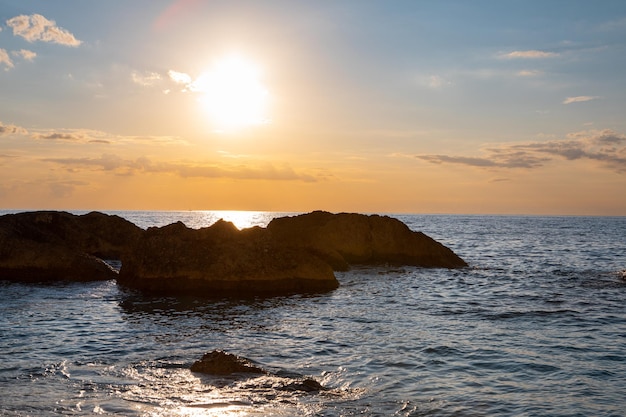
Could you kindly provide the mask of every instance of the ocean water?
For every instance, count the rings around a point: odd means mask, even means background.
[[[471,265],[459,270],[377,266],[337,273],[341,288],[325,294],[241,300],[150,296],[118,287],[115,282],[36,284],[0,283],[0,416],[90,415],[157,416],[624,416],[626,412],[626,284],[620,272],[626,268],[626,217],[547,217],[403,215],[397,217],[450,247]],[[242,227],[266,223],[278,213],[217,212],[118,212],[143,228],[181,220],[191,227],[207,226],[222,216]],[[248,358],[277,375],[244,379],[214,378],[191,373],[187,368],[206,351],[219,349]],[[331,389],[318,393],[281,390],[286,383],[303,376],[312,377]]]

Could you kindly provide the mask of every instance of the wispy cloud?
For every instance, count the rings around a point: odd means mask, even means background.
[[[521,70],[517,72],[516,75],[522,77],[535,77],[543,75],[543,72],[538,70]]]
[[[498,150],[492,150],[492,154],[485,157],[470,157],[460,156],[438,155],[418,155],[417,158],[436,164],[442,164],[447,163],[458,164],[475,167],[488,168],[534,168],[540,166],[550,159],[519,152],[502,152]]]
[[[131,74],[131,80],[136,84],[146,87],[150,87],[156,85],[161,82],[162,78],[161,75],[155,72],[144,72],[142,73],[134,70]]]
[[[610,130],[594,131],[576,132],[568,135],[566,139],[514,144],[505,144],[486,149],[484,156],[474,157],[451,155],[415,155],[418,159],[437,164],[454,164],[480,168],[520,168],[531,169],[538,168],[559,159],[564,159],[569,161],[588,160],[599,162],[605,167],[619,173],[626,173],[626,135]]]
[[[22,49],[18,51],[13,51],[11,52],[13,56],[19,57],[27,61],[33,61],[37,55],[35,52],[29,50],[23,49]]]
[[[0,64],[4,65],[6,71],[14,67],[14,64],[10,57],[8,53],[5,49],[0,48]]]
[[[172,70],[168,70],[168,75],[173,82],[177,84],[181,84],[185,86],[185,90],[183,91],[187,91],[191,87],[192,83],[192,77],[188,74]]]
[[[575,103],[584,102],[598,99],[601,97],[597,96],[575,96],[571,97],[567,97],[567,98],[563,100],[562,104],[566,104],[564,105]]]
[[[558,53],[538,50],[517,50],[519,51],[514,51],[507,53],[501,55],[502,58],[513,59],[531,59],[548,58],[555,57],[559,55]]]
[[[24,128],[19,126],[13,125],[10,124],[6,125],[1,122],[0,123],[0,136],[7,135],[24,135],[28,134],[28,131]]]
[[[55,21],[50,20],[39,14],[31,15],[19,15],[7,20],[6,23],[12,29],[15,36],[19,36],[30,42],[40,41],[45,42],[49,42],[68,46],[77,47],[83,42],[76,39],[74,35],[65,29],[57,26]]]
[[[165,162],[154,162],[145,157],[134,159],[126,159],[114,154],[104,154],[99,157],[93,158],[88,157],[82,158],[45,158],[41,161],[62,165],[68,171],[75,172],[79,170],[106,171],[119,175],[130,175],[151,173],[174,174],[186,178],[225,178],[247,180],[268,180],[313,182],[320,181],[318,177],[308,174],[296,172],[293,168],[284,164],[278,166],[268,163],[240,163],[236,165],[221,164],[204,161],[184,161],[175,163]]]
[[[87,138],[82,134],[72,133],[67,133],[53,132],[55,133],[41,134],[38,133],[31,136],[35,139],[46,140],[52,140],[73,141],[82,141]]]
[[[626,28],[626,17],[625,17],[614,20],[613,20],[606,22],[600,26],[600,29],[609,31],[616,30],[620,30]]]
[[[60,129],[35,132],[31,132],[31,138],[38,140],[54,142],[54,141],[63,142],[69,142],[89,144],[134,143],[149,143],[152,145],[185,145],[188,143],[183,139],[176,136],[126,136],[116,135],[102,131],[87,129]]]
[[[428,77],[427,84],[430,88],[437,89],[447,86],[449,86],[452,84],[450,81],[439,75],[430,75],[432,76]]]
[[[0,48],[0,65],[5,65],[5,72],[15,67],[15,62],[11,59],[11,55],[15,57],[23,59],[23,60],[33,62],[37,54],[31,50],[22,49],[18,51],[13,51],[9,54],[7,50]]]

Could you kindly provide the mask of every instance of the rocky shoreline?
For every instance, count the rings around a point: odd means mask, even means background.
[[[0,216],[0,279],[27,282],[54,281],[83,281],[116,279],[119,285],[151,292],[213,296],[232,295],[265,295],[329,291],[339,287],[333,271],[347,270],[352,265],[392,264],[434,268],[460,268],[468,265],[451,250],[422,233],[411,231],[402,221],[386,216],[343,213],[336,214],[320,211],[272,220],[266,228],[256,227],[240,230],[231,223],[221,220],[208,227],[192,230],[180,222],[161,227],[152,227],[145,230],[118,216],[95,212],[79,215],[56,211],[37,211]],[[121,260],[119,273],[106,263],[105,259]]]

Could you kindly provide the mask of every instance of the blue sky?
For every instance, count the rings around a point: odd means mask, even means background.
[[[626,1],[217,1],[6,1],[0,5],[0,164],[0,200],[5,208],[176,209],[346,210],[355,211],[565,214],[626,214]],[[235,55],[255,80],[219,80],[224,85],[255,85],[263,94],[262,124],[245,121],[241,114],[228,115],[241,126],[220,127],[214,106],[242,111],[254,99],[249,92],[211,92],[199,89],[199,80],[214,77],[216,65]],[[210,109],[201,105],[210,95],[216,104]],[[103,197],[115,193],[115,201]]]

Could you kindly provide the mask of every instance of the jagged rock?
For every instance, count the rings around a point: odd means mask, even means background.
[[[251,361],[242,357],[219,350],[215,350],[211,352],[205,353],[201,359],[193,363],[190,369],[193,372],[201,373],[220,376],[225,376],[239,373],[252,374],[268,374],[268,372],[259,367],[255,366]]]
[[[332,270],[345,270],[352,264],[371,264],[382,263],[453,268],[466,266],[465,262],[446,247],[421,233],[412,231],[399,220],[385,216],[353,214],[334,214],[318,211],[298,216],[274,219],[266,228],[256,227],[239,231],[233,224],[222,220],[209,227],[191,230],[180,222],[159,228],[150,228],[146,231],[119,217],[95,212],[80,216],[63,212],[43,211],[0,216],[0,279],[31,281],[54,280],[86,281],[117,278],[120,284],[143,290],[200,295],[265,295],[329,291],[339,286]],[[121,259],[122,266],[118,276],[102,259]]]
[[[283,246],[304,248],[319,255],[332,265],[335,270],[347,270],[351,264],[379,264],[384,263],[425,267],[458,268],[468,265],[451,250],[440,243],[420,232],[412,231],[400,220],[386,216],[345,213],[336,214],[320,211],[293,217],[285,217],[272,220],[267,228],[273,239]]]
[[[317,381],[311,378],[304,378],[304,379],[291,382],[283,386],[280,390],[287,391],[300,391],[308,393],[315,393],[321,391],[325,391],[329,390]]]
[[[302,248],[280,245],[270,239],[265,229],[257,227],[240,231],[231,223],[221,220],[211,226],[200,229],[190,229],[180,222],[159,228],[148,228],[121,267],[118,282],[129,287],[156,292],[213,295],[233,294],[246,295],[312,292],[327,291],[337,288],[338,284],[331,267],[319,257]]]
[[[115,279],[118,274],[101,259],[119,259],[134,243],[142,232],[140,228],[118,216],[111,216],[95,212],[79,216],[64,212],[48,211],[39,211],[5,215],[0,217],[0,279],[19,281],[45,281],[56,280],[83,281]]]
[[[352,264],[367,264],[386,263],[433,267],[456,268],[466,266],[465,262],[448,248],[420,232],[411,231],[405,224],[391,217],[355,214],[334,214],[319,211],[304,215],[273,219],[266,229],[257,227],[239,231],[233,224],[222,220],[207,228],[190,229],[180,222],[159,228],[150,228],[143,234],[122,266],[118,282],[129,287],[158,292],[213,295],[232,294],[246,295],[330,291],[339,285],[332,270],[345,270]]]
[[[190,369],[193,372],[214,376],[222,377],[227,376],[240,377],[265,376],[274,377],[277,382],[272,383],[272,387],[280,391],[295,392],[300,392],[311,394],[329,390],[313,378],[290,374],[290,376],[279,375],[268,371],[256,365],[251,361],[245,358],[219,350],[214,350],[203,355],[201,359],[193,363]]]

